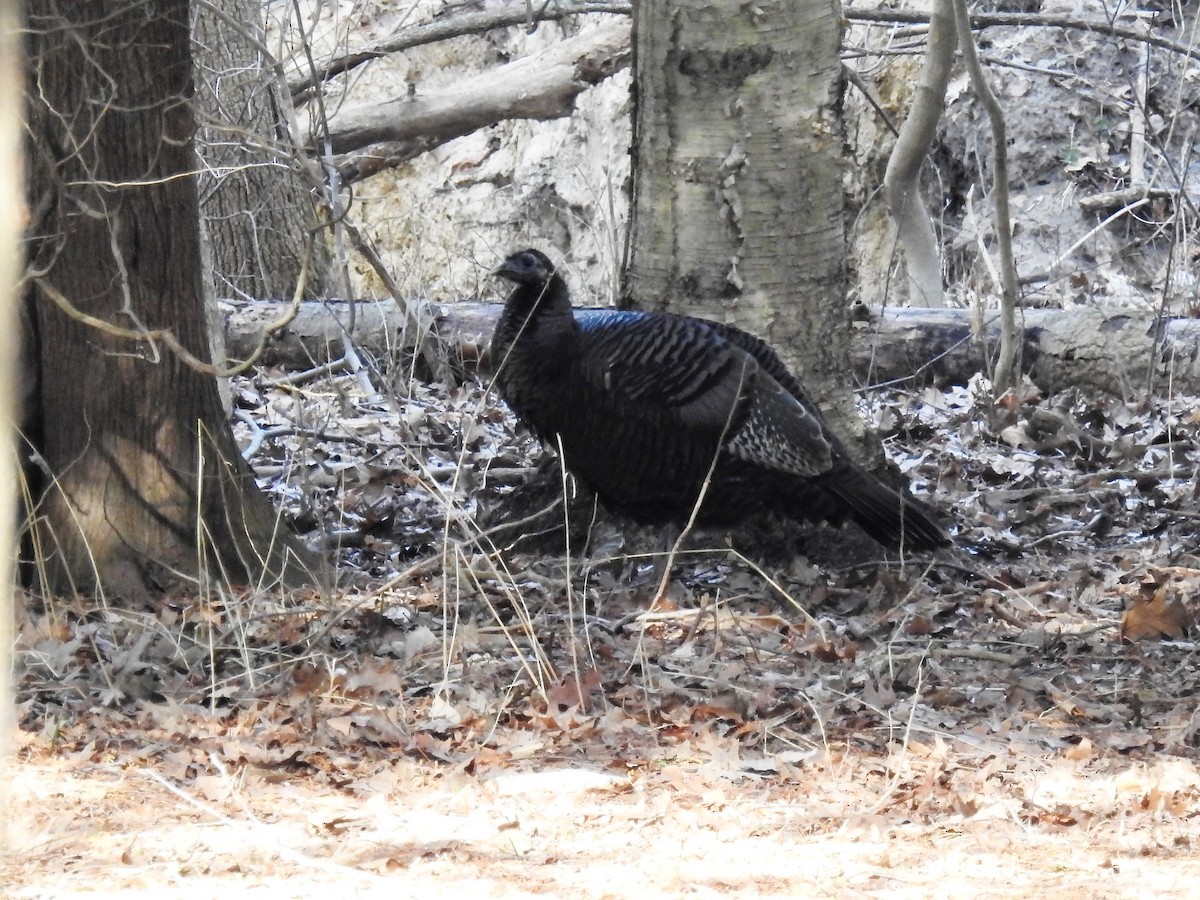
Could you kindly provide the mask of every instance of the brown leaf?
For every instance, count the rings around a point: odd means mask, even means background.
[[[922,615],[914,615],[907,623],[904,629],[905,633],[909,635],[931,635],[934,631],[934,623],[928,616]]]
[[[1063,758],[1077,762],[1085,762],[1093,758],[1096,754],[1096,748],[1092,741],[1087,737],[1083,737],[1078,743],[1068,745],[1062,752]]]
[[[853,662],[857,656],[858,645],[855,641],[839,638],[829,641],[819,641],[815,643],[812,649],[814,656],[824,662]]]
[[[1120,632],[1121,639],[1131,643],[1147,639],[1164,638],[1181,639],[1192,624],[1191,618],[1184,604],[1177,596],[1168,598],[1168,590],[1164,584],[1149,599],[1143,594],[1135,597],[1122,616]]]
[[[585,710],[589,707],[589,696],[600,689],[600,674],[595,668],[589,668],[577,673],[567,672],[558,684],[548,688],[546,696],[548,707],[551,712],[561,712],[574,708]]]

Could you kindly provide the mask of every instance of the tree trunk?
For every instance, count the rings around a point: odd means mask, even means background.
[[[4,438],[0,446],[0,509],[7,510],[0,522],[0,547],[9,548],[0,558],[0,672],[5,674],[0,680],[0,758],[9,759],[15,748],[11,738],[16,734],[15,714],[16,706],[12,689],[14,633],[14,559],[11,550],[16,544],[14,511],[19,508],[18,489],[19,481],[13,442],[17,419],[17,383],[20,329],[18,324],[21,230],[25,215],[23,199],[19,190],[11,188],[0,195],[0,425]],[[23,172],[20,151],[23,132],[22,112],[21,19],[16,4],[0,5],[0,181],[11,186],[21,184]],[[6,800],[11,795],[0,791]]]
[[[219,297],[289,297],[294,294],[308,234],[316,232],[306,294],[312,297],[325,296],[330,258],[327,243],[322,239],[313,200],[295,159],[288,126],[294,118],[289,90],[267,67],[258,46],[266,39],[261,0],[213,0],[224,16],[204,3],[194,4],[193,33],[195,52],[195,98],[199,126],[197,140],[202,162],[200,182],[201,205]]]
[[[33,527],[44,589],[100,590],[137,599],[176,579],[213,574],[227,580],[302,579],[297,555],[238,453],[219,402],[215,379],[192,368],[146,332],[168,328],[182,346],[201,360],[208,356],[203,313],[192,109],[189,100],[192,76],[187,0],[143,0],[137,3],[61,3],[56,0],[30,0],[28,29],[31,241],[29,308],[37,379],[36,408],[26,416],[46,480]]]
[[[839,432],[861,432],[848,389],[846,363],[849,335],[845,295],[846,288],[841,101],[838,6],[828,0],[782,0],[753,4],[724,0],[668,0],[634,5],[635,108],[633,160],[634,184],[626,289],[630,304],[697,315],[740,326],[766,339],[794,369]]]

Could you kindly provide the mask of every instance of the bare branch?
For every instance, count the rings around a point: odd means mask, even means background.
[[[347,154],[381,142],[387,146],[365,156],[388,160],[394,165],[449,140],[505,119],[552,119],[571,114],[577,94],[630,64],[629,21],[619,21],[551,46],[544,51],[501,66],[465,80],[448,89],[384,103],[352,107],[337,112],[330,118],[328,141],[334,153]],[[366,159],[339,160],[345,181],[380,170]]]
[[[1152,45],[1200,61],[1200,49],[1151,33],[1144,33],[1137,28],[1117,25],[1104,20],[1094,20],[1064,16],[1018,13],[986,13],[969,16],[972,31],[990,27],[1043,27],[1075,30],[1115,37]],[[930,14],[915,11],[874,8],[843,9],[843,16],[848,20],[869,23],[929,24]]]
[[[342,224],[356,251],[367,261],[393,298],[404,312],[404,324],[399,334],[402,345],[414,344],[419,357],[423,359],[436,378],[447,378],[450,373],[447,361],[437,347],[434,317],[427,302],[419,299],[406,299],[372,243],[360,230],[348,220],[343,220]]]
[[[415,47],[499,28],[526,25],[530,30],[535,22],[559,20],[577,15],[593,13],[631,14],[633,4],[626,2],[582,2],[578,3],[546,3],[534,10],[523,4],[503,9],[464,14],[400,29],[384,41],[326,61],[314,73],[288,78],[288,84],[298,103],[318,84],[371,60]],[[978,30],[989,27],[1050,27],[1090,32],[1139,41],[1200,60],[1200,50],[1161,36],[1107,22],[1064,16],[1018,13],[988,13],[971,15],[971,29]],[[845,18],[851,21],[870,23],[928,24],[930,15],[917,11],[859,7],[841,11]]]
[[[904,245],[910,304],[939,308],[945,306],[942,282],[941,256],[928,211],[919,187],[919,173],[935,137],[949,79],[956,41],[953,13],[953,0],[935,0],[925,60],[912,105],[888,162],[884,181],[891,211],[899,238]]]
[[[335,161],[345,183],[352,183],[401,164],[461,135],[509,118],[555,118],[571,114],[573,101],[578,92],[629,65],[628,45],[604,43],[587,67],[581,58],[579,73],[562,68],[540,80],[528,66],[535,59],[541,66],[553,61],[554,50],[499,67],[449,89],[397,100],[379,107],[356,107],[337,114],[331,123],[331,138],[340,157]],[[300,80],[289,78],[289,87],[300,92],[320,80],[382,55],[485,30],[593,12],[628,14],[629,3],[546,4],[533,11],[520,7],[449,17],[445,20],[401,29],[385,41],[327,63],[314,65],[319,75]],[[1200,60],[1200,51],[1164,38],[1105,22],[1070,17],[1026,14],[983,14],[970,17],[972,29],[1025,26],[1073,29],[1144,42]],[[849,20],[869,23],[929,23],[929,14],[900,10],[858,8],[843,11]],[[627,37],[627,25],[616,21],[612,26]],[[582,38],[564,40],[566,46]],[[516,75],[521,82],[509,82]]]
[[[415,47],[500,28],[525,25],[530,32],[536,22],[561,20],[572,16],[593,13],[631,14],[631,4],[627,2],[582,2],[578,3],[545,3],[534,9],[524,4],[498,9],[462,14],[400,29],[388,38],[373,45],[330,60],[318,67],[313,73],[289,79],[289,87],[298,103],[318,84],[371,60]]]
[[[311,241],[303,256],[302,267],[292,301],[282,312],[261,328],[256,345],[244,360],[231,363],[227,366],[208,363],[192,354],[169,329],[128,329],[87,313],[77,307],[45,277],[32,278],[38,289],[68,317],[111,337],[152,345],[160,342],[188,366],[196,371],[221,378],[230,377],[243,374],[256,364],[263,354],[271,337],[287,328],[297,316],[306,291],[312,253]]]
[[[1021,343],[1016,320],[1019,286],[1012,248],[1006,130],[1003,112],[985,77],[975,46],[969,23],[969,15],[965,0],[952,0],[959,42],[972,84],[988,116],[993,139],[993,181],[992,190],[998,251],[1000,256],[1001,296],[1000,349],[993,376],[994,393],[997,399],[1018,383],[1021,364]]]

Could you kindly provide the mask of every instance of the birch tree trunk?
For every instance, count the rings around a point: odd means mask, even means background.
[[[774,346],[842,433],[858,431],[847,383],[846,247],[844,217],[839,6],[829,0],[773,0],[752,4],[728,0],[665,0],[634,5],[635,93],[633,202],[626,276],[626,296],[630,305],[697,315],[736,325],[761,336]]]

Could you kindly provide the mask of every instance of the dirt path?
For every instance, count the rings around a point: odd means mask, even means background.
[[[984,755],[941,742],[897,748],[886,759],[835,752],[806,759],[743,759],[735,742],[711,739],[644,767],[622,769],[614,760],[533,759],[470,776],[449,766],[401,760],[366,766],[335,788],[325,778],[287,777],[268,769],[201,775],[180,789],[158,765],[83,762],[40,750],[32,740],[11,782],[10,852],[3,877],[13,898],[87,896],[365,896],[384,888],[392,895],[420,897],[571,897],[936,896],[1193,897],[1199,877],[1200,770],[1192,763],[1170,759],[1156,764]]]

